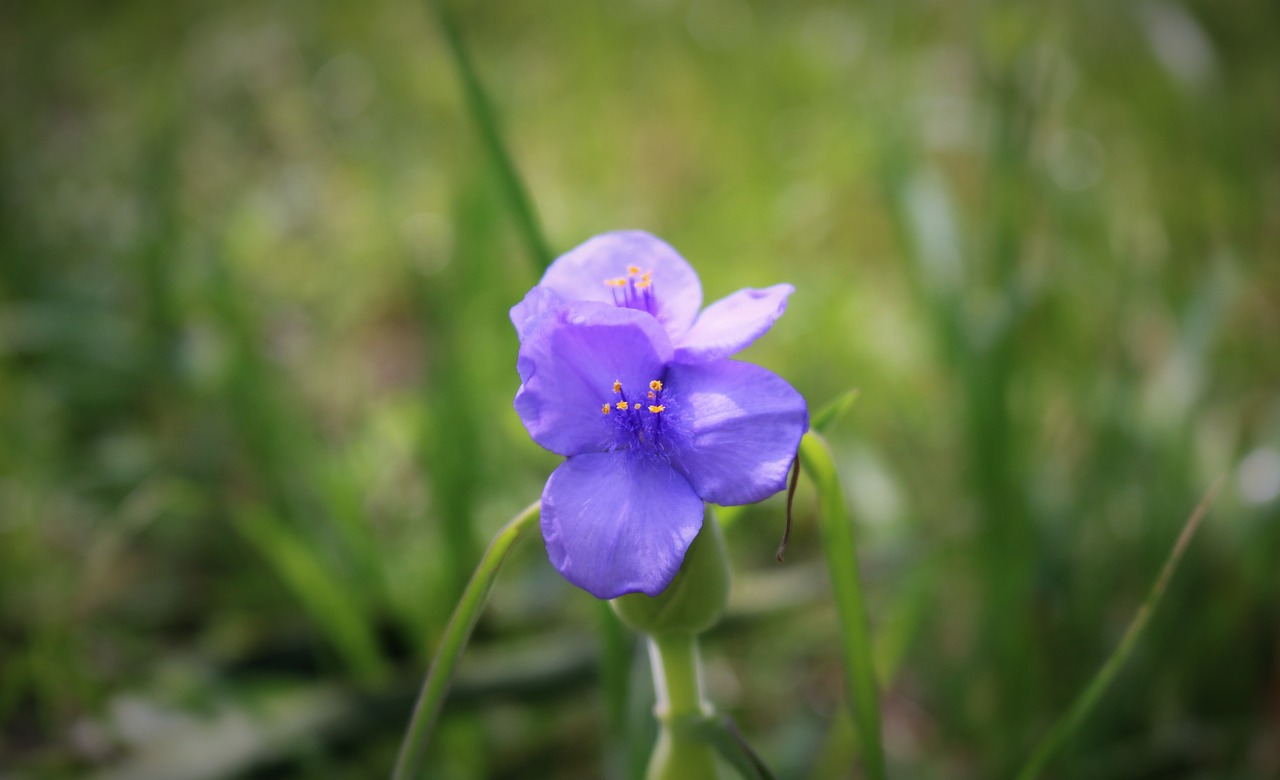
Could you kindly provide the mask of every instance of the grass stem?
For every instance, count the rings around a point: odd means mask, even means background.
[[[1208,491],[1185,523],[1154,584],[1117,646],[1067,712],[1055,724],[1038,745],[1017,775],[1015,780],[1032,780],[1041,773],[1049,761],[1078,729],[1097,704],[1132,651],[1163,594],[1191,539],[1225,481],[1225,477],[1220,477]]]
[[[465,45],[460,30],[447,5],[446,0],[429,0],[428,5],[436,17],[459,77],[468,108],[476,124],[483,145],[491,161],[527,249],[540,274],[552,261],[553,255],[544,237],[530,197],[515,167],[512,157],[503,141],[496,113],[485,91]]]

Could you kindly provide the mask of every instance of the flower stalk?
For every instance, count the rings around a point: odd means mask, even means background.
[[[656,695],[655,715],[661,727],[647,771],[648,780],[687,778],[717,778],[716,748],[701,728],[714,717],[714,708],[706,698],[697,637],[717,624],[728,602],[730,571],[722,530],[714,518],[707,516],[671,585],[656,598],[635,593],[612,600],[612,607],[626,625],[646,635]]]
[[[655,712],[660,729],[647,772],[647,780],[678,780],[692,778],[715,778],[718,774],[715,748],[692,728],[713,715],[713,708],[705,698],[697,635],[672,634],[648,637],[648,643],[656,696]]]
[[[515,517],[495,535],[457,605],[442,637],[418,698],[411,720],[402,743],[393,773],[393,780],[410,780],[417,775],[438,715],[442,707],[456,668],[507,553],[515,542],[539,520],[541,503],[535,502]]]

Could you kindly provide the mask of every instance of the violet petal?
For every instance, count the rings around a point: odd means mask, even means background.
[[[667,587],[678,571],[689,546],[701,528],[705,506],[686,479],[661,460],[616,452],[583,454],[569,458],[552,473],[542,494],[541,525],[551,563],[566,579],[602,600],[638,591],[654,597]]]
[[[611,280],[627,279],[629,267],[635,267],[642,274],[651,274],[646,290],[652,297],[652,306],[648,311],[660,321],[674,341],[689,331],[701,306],[702,294],[699,279],[690,264],[665,242],[646,232],[632,230],[610,232],[596,236],[557,258],[548,269],[540,283],[564,301],[580,300],[615,303],[618,289],[607,284]]]
[[[712,304],[699,315],[692,328],[677,344],[675,361],[684,363],[703,362],[728,357],[744,349],[769,330],[777,319],[785,312],[788,299],[795,288],[789,284],[778,284],[764,289],[744,289]]]
[[[602,421],[601,405],[615,400],[612,388],[615,380],[627,387],[644,387],[661,373],[673,350],[662,327],[648,314],[604,304],[577,302],[555,309],[541,326],[535,329],[521,346],[516,366],[523,382],[516,396],[515,408],[533,439],[544,448],[565,456],[604,449],[608,445],[610,428]]]
[[[802,396],[785,380],[764,368],[738,361],[722,360],[708,363],[673,365],[668,370],[669,386],[680,389],[678,412],[681,426],[689,439],[672,461],[704,500],[723,505],[736,505],[757,502],[781,490],[808,423],[808,408]]]
[[[520,341],[524,341],[532,331],[538,327],[556,307],[564,304],[559,296],[549,289],[542,286],[534,286],[525,296],[522,300],[510,309],[509,316],[517,332]]]

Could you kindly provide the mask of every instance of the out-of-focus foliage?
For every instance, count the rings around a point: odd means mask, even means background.
[[[609,229],[640,226],[667,238],[699,268],[708,298],[786,280],[798,287],[789,312],[749,356],[788,377],[817,407],[856,385],[860,400],[830,435],[855,512],[879,657],[890,774],[903,777],[1007,777],[1113,648],[1197,498],[1221,472],[1232,475],[1127,670],[1050,773],[1058,778],[1269,777],[1280,771],[1280,348],[1280,10],[1263,2],[833,3],[742,0],[456,4],[457,17],[554,249]],[[535,280],[427,8],[405,0],[346,3],[7,3],[0,12],[0,764],[18,777],[372,777],[388,771],[427,657],[486,538],[534,497],[557,460],[529,442],[511,408],[516,343],[505,312]],[[561,582],[530,543],[503,570],[429,757],[432,777],[628,775],[618,729],[644,734],[643,657],[629,710],[599,695],[596,644],[623,652],[587,597]],[[711,693],[781,776],[849,777],[858,753],[843,708],[835,614],[822,572],[809,488],[801,487],[799,521],[784,567],[772,563],[783,515],[777,501],[743,512],[728,536],[738,570],[731,619],[708,640]]]

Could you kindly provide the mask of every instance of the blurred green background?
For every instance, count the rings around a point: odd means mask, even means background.
[[[769,2],[758,0],[575,2],[455,4],[457,17],[554,250],[563,251],[597,232],[637,226],[666,238],[700,270],[707,299],[787,280],[798,288],[786,317],[745,356],[788,377],[815,408],[854,386],[860,399],[830,435],[858,521],[892,774],[908,778],[1008,777],[1116,645],[1189,512],[1219,474],[1229,478],[1141,644],[1098,710],[1048,773],[1057,778],[1275,778],[1280,769],[1280,6],[1259,2]],[[516,341],[505,312],[538,279],[471,119],[434,18],[420,1],[5,3],[0,22],[0,778],[378,777],[388,772],[424,667],[456,596],[492,532],[532,500],[558,460],[529,441],[512,409]],[[645,659],[588,597],[560,580],[532,540],[521,545],[501,576],[429,755],[429,777],[633,777],[649,746]],[[806,486],[786,565],[772,562],[783,519],[778,499],[748,510],[728,535],[737,573],[731,618],[707,640],[710,692],[781,777],[857,777],[857,749],[842,701],[836,624]]]

